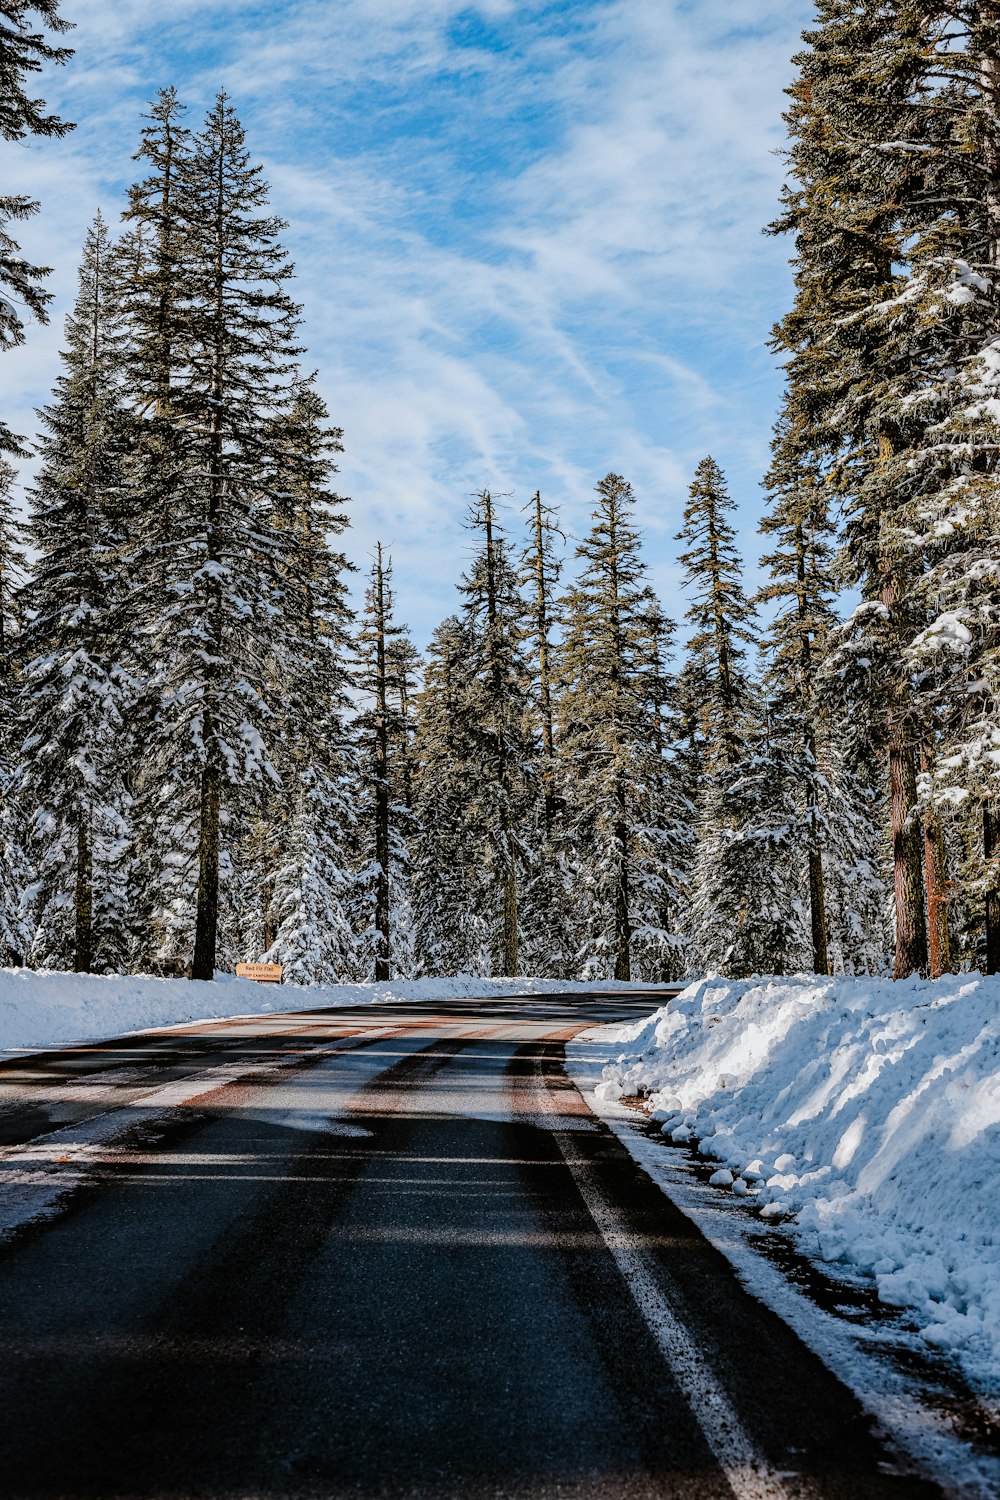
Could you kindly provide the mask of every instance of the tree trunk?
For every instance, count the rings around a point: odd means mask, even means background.
[[[90,834],[86,812],[81,809],[77,827],[77,846],[76,855],[74,972],[90,973],[93,961],[93,919],[92,856]]]
[[[538,646],[540,695],[544,762],[542,776],[545,826],[547,835],[551,835],[555,819],[556,799],[554,775],[554,738],[548,634],[549,630],[547,584],[545,564],[545,532],[540,491],[536,491],[534,502],[533,528],[535,545],[536,627]]]
[[[487,620],[488,624],[491,690],[493,700],[497,781],[501,792],[500,831],[503,897],[503,910],[501,928],[501,971],[506,976],[517,976],[519,966],[517,877],[508,796],[511,769],[505,739],[505,727],[500,706],[503,698],[502,667],[497,654],[496,630],[498,620],[492,501],[489,490],[481,493],[486,543]]]
[[[983,842],[985,886],[985,973],[990,974],[1000,973],[1000,815],[991,801],[983,801]]]
[[[923,819],[923,837],[924,869],[927,899],[927,917],[930,977],[934,979],[952,971],[946,858],[943,829],[940,817],[932,810],[927,810]],[[921,749],[921,770],[927,773],[930,762],[926,748]]]
[[[806,749],[810,767],[810,775],[806,791],[808,838],[808,872],[813,973],[824,975],[829,974],[828,934],[825,907],[825,884],[822,851],[818,840],[817,823],[818,819],[817,794],[815,782],[816,756],[815,738],[811,731],[807,733]]]
[[[813,972],[820,975],[829,975],[828,941],[825,912],[825,887],[822,852],[814,843],[808,851],[808,868]]]
[[[206,675],[206,709],[203,733],[206,762],[202,772],[200,806],[199,873],[192,979],[212,980],[215,972],[219,901],[220,829],[222,782],[216,739],[218,733],[214,707],[217,703],[217,662],[223,659],[223,603],[220,582],[214,575],[209,586],[211,600],[210,611],[213,658]],[[214,275],[215,303],[212,329],[213,355],[212,396],[209,419],[209,482],[206,557],[211,562],[218,562],[220,553],[218,530],[224,495],[224,448],[222,424],[224,350],[226,346],[226,322],[224,298],[225,274],[223,259],[224,217],[223,150],[218,153]]]
[[[505,871],[504,888],[503,938],[503,971],[506,976],[517,976],[519,968],[518,903],[516,874],[512,864]]]
[[[630,888],[628,862],[629,842],[625,789],[620,779],[617,788],[617,820],[615,826],[615,838],[618,854],[618,873],[615,909],[615,980],[631,980],[631,947],[632,931],[630,913]]]
[[[888,684],[886,714],[891,835],[894,879],[895,941],[894,978],[904,978],[914,973],[926,974],[928,967],[928,950],[924,903],[922,837],[915,815],[916,801],[916,767],[913,747],[906,733],[907,711],[909,707],[909,684],[901,668],[893,663],[888,670],[896,674]],[[895,570],[891,557],[885,553],[881,559],[882,575],[881,598],[891,624],[894,643],[899,635],[897,584]],[[892,456],[892,443],[883,435],[879,440],[880,457],[885,461]]]
[[[194,951],[191,978],[195,980],[212,980],[214,976],[218,925],[221,785],[220,770],[214,762],[209,762],[202,771],[199,848],[199,871]]]
[[[376,571],[376,724],[375,747],[375,857],[377,869],[376,900],[376,929],[378,934],[375,967],[375,980],[390,979],[390,900],[389,877],[390,843],[390,806],[388,776],[388,734],[384,575],[381,543],[377,543]]]
[[[631,978],[631,943],[632,933],[630,917],[630,894],[627,857],[628,837],[625,822],[618,822],[614,831],[619,848],[619,864],[615,912],[615,964],[614,979],[628,982]]]
[[[895,957],[893,977],[899,979],[915,973],[926,973],[928,965],[927,935],[925,921],[920,830],[911,815],[916,801],[916,775],[912,749],[905,741],[900,728],[894,725],[891,729],[889,752],[889,781],[891,832],[894,875],[895,933]]]
[[[270,882],[265,882],[262,891],[262,910],[263,944],[262,952],[267,953],[270,949],[275,940],[276,934],[274,926],[272,910],[273,888]]]

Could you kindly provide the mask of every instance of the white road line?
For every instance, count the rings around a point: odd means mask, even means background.
[[[616,1264],[643,1319],[655,1339],[675,1379],[735,1495],[736,1500],[788,1500],[808,1494],[798,1475],[792,1492],[761,1458],[739,1417],[688,1330],[668,1302],[633,1232],[623,1224],[616,1211],[593,1181],[593,1169],[581,1154],[577,1134],[556,1128],[551,1132],[593,1221]],[[560,1118],[560,1109],[542,1079],[535,1088],[545,1112],[552,1118]]]

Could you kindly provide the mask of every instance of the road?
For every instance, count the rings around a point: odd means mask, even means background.
[[[895,1470],[850,1394],[777,1318],[743,1290],[727,1264],[638,1168],[564,1075],[564,1042],[595,1021],[648,1013],[654,997],[591,995],[331,1010],[193,1026],[4,1062],[0,1072],[0,1384],[0,1495],[24,1497],[284,1497],[559,1500],[928,1500],[939,1491]]]

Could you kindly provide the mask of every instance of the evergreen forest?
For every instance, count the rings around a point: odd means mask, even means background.
[[[595,477],[589,529],[573,537],[546,495],[459,494],[471,543],[451,612],[420,651],[395,609],[394,578],[406,556],[351,557],[349,500],[336,490],[343,436],[304,357],[303,311],[265,179],[226,94],[198,121],[170,87],[154,98],[136,135],[133,182],[119,224],[95,215],[84,244],[56,382],[33,436],[0,425],[0,964],[209,978],[243,960],[268,959],[299,983],[459,974],[668,981],[696,973],[927,973],[1000,968],[1000,8],[972,0],[818,0],[787,99],[787,188],[769,232],[784,237],[795,273],[794,301],[771,337],[786,383],[774,428],[758,569],[741,556],[724,464],[706,455],[692,474],[676,545],[685,598],[674,620],[651,587],[631,482],[613,469]],[[0,131],[8,141],[70,129],[31,97],[34,73],[69,60],[57,0],[4,4]],[[0,197],[0,345],[19,344],[47,314],[46,271],[21,257],[15,231],[37,204]],[[17,500],[15,459],[36,456],[25,510]],[[368,580],[362,610],[350,608],[353,569]],[[676,506],[678,496],[640,496],[643,505]]]

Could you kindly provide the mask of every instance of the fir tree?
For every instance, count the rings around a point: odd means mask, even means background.
[[[142,151],[154,168],[132,206],[153,226],[132,260],[128,305],[140,352],[132,372],[133,396],[154,421],[171,428],[169,488],[148,520],[139,547],[148,581],[146,634],[160,701],[153,728],[147,801],[156,818],[145,839],[169,849],[171,865],[161,865],[159,907],[170,914],[162,942],[186,952],[185,926],[194,919],[192,976],[210,979],[216,962],[227,819],[242,817],[241,805],[277,778],[272,756],[276,725],[270,698],[269,645],[276,627],[271,590],[296,542],[279,523],[274,471],[263,461],[272,424],[294,384],[298,310],[285,288],[292,271],[278,240],[283,222],[266,213],[267,187],[247,152],[242,128],[224,95],[220,95],[200,134],[184,144],[175,130],[176,101],[162,96]],[[194,913],[188,895],[193,861],[197,871]]]
[[[72,24],[59,14],[59,0],[5,0],[0,11],[0,137],[14,143],[30,136],[59,137],[75,127],[46,111],[44,99],[31,97],[29,79],[47,64],[64,64],[73,54],[70,48],[56,44],[54,38],[70,30]],[[10,227],[29,218],[38,211],[39,203],[26,195],[0,195],[0,350],[24,343],[24,322],[26,313],[45,323],[51,295],[41,284],[51,268],[31,265],[23,257]],[[23,452],[21,442],[0,419],[0,452]]]
[[[480,859],[481,835],[469,794],[481,767],[482,746],[472,708],[473,631],[470,622],[452,615],[437,628],[428,647],[422,686],[415,703],[414,763],[416,768],[414,846],[411,866],[417,960],[423,974],[489,973],[496,927]]]
[[[278,780],[263,781],[253,844],[242,860],[253,876],[245,885],[247,909],[241,925],[246,954],[254,958],[263,948],[269,960],[282,963],[290,980],[306,983],[337,983],[356,972],[357,956],[351,914],[357,880],[352,868],[358,817],[354,803],[355,751],[347,724],[350,684],[347,665],[351,616],[346,594],[347,559],[330,544],[348,525],[344,501],[332,488],[342,433],[330,424],[326,407],[310,381],[299,381],[268,426],[263,451],[265,489],[270,498],[269,527],[281,541],[280,566],[270,582],[273,629],[264,670],[270,713],[271,760]]]
[[[555,592],[561,572],[561,563],[556,553],[556,544],[565,540],[555,510],[542,502],[540,491],[536,492],[526,511],[528,515],[530,541],[522,556],[523,583],[532,601],[532,607],[527,613],[526,637],[533,647],[533,662],[542,757],[541,768],[546,833],[551,834],[555,821],[558,798],[555,770],[556,750],[554,730],[553,653],[552,631],[557,622],[554,617]]]
[[[10,494],[15,470],[0,457],[0,965],[22,964],[30,938],[22,900],[29,880],[26,850],[22,800],[16,796],[16,780],[19,752],[18,729],[21,722],[20,635],[23,628],[23,584],[25,568],[20,514]]]
[[[684,513],[684,527],[677,537],[688,549],[679,555],[691,601],[686,617],[695,629],[686,647],[684,695],[695,708],[706,768],[729,767],[738,761],[742,745],[742,721],[750,690],[744,669],[746,645],[753,641],[752,624],[753,612],[743,590],[741,565],[734,532],[726,517],[734,508],[721,470],[710,456],[698,465]]]
[[[461,584],[471,649],[466,704],[477,746],[478,767],[470,785],[472,826],[482,846],[481,866],[487,879],[487,903],[498,915],[494,949],[494,972],[510,976],[519,973],[519,886],[525,855],[522,831],[538,778],[529,730],[530,675],[524,652],[524,606],[505,538],[498,526],[493,497],[486,489],[477,496],[467,523],[482,534],[482,544]]]
[[[753,609],[745,594],[735,534],[727,518],[734,508],[721,469],[710,456],[698,464],[678,540],[687,545],[679,559],[685,570],[684,585],[692,598],[686,617],[695,630],[687,642],[681,687],[682,702],[688,719],[688,757],[697,752],[697,837],[691,886],[692,957],[700,965],[739,973],[779,964],[787,892],[779,868],[784,859],[787,835],[789,771],[771,741],[767,711],[746,671],[746,649],[755,640]]]
[[[808,951],[803,903],[797,898],[803,884],[802,847],[797,837],[796,766],[787,749],[785,726],[775,720],[767,701],[754,702],[741,727],[741,744],[737,759],[714,768],[707,776],[699,826],[691,911],[692,949],[698,968],[742,976],[757,972],[782,973],[803,968]]]
[[[836,620],[833,604],[836,592],[832,571],[834,533],[828,514],[827,491],[814,458],[803,441],[803,426],[787,409],[776,429],[772,467],[767,479],[770,504],[760,530],[774,540],[774,550],[761,559],[772,578],[760,591],[760,602],[778,605],[767,634],[770,647],[768,686],[776,714],[785,726],[788,753],[795,770],[798,804],[795,817],[803,844],[807,870],[812,972],[829,973],[828,931],[824,866],[824,788],[820,743],[828,736],[818,699],[817,678],[827,637]]]
[[[384,558],[382,544],[377,541],[358,639],[358,667],[355,683],[368,701],[357,721],[361,773],[360,802],[364,832],[360,843],[365,855],[365,915],[363,943],[372,956],[373,978],[385,981],[400,971],[399,936],[406,935],[410,918],[407,888],[408,853],[405,834],[408,818],[407,807],[394,796],[394,780],[402,779],[404,795],[409,772],[404,765],[402,778],[393,776],[394,755],[408,756],[406,657],[391,651],[403,632],[395,622],[391,559]],[[402,664],[404,675],[401,681],[394,675]]]
[[[52,404],[41,413],[46,431],[41,443],[43,464],[31,496],[30,537],[35,553],[28,589],[33,614],[23,639],[28,720],[21,793],[34,810],[29,841],[36,874],[32,897],[35,925],[33,957],[49,966],[71,965],[78,971],[117,966],[121,960],[122,900],[120,863],[128,831],[127,797],[123,783],[124,730],[134,687],[122,662],[120,556],[128,507],[130,430],[121,395],[119,322],[107,229],[99,215],[85,241],[77,302],[67,322],[64,367]]]
[[[950,155],[942,140],[950,106],[944,95],[934,100],[925,87],[934,23],[930,8],[910,6],[861,7],[846,0],[822,0],[815,29],[807,33],[789,113],[793,183],[776,229],[796,234],[796,302],[776,332],[776,345],[787,354],[790,383],[846,514],[844,561],[847,580],[883,610],[878,657],[883,678],[875,685],[881,714],[870,748],[885,758],[892,846],[897,976],[927,968],[928,956],[922,841],[917,813],[917,762],[922,750],[922,716],[914,700],[907,644],[923,623],[917,590],[922,561],[905,542],[906,514],[923,482],[913,456],[922,447],[931,414],[926,398],[927,376],[943,369],[941,340],[919,308],[921,296],[911,277],[913,249],[942,186],[939,167]]]
[[[592,529],[575,550],[582,570],[562,601],[567,630],[561,654],[563,687],[560,706],[563,776],[574,791],[567,808],[581,911],[581,964],[588,975],[612,970],[614,978],[630,979],[635,965],[648,978],[660,976],[671,964],[672,937],[661,925],[667,897],[667,868],[656,804],[661,770],[657,749],[657,728],[648,693],[648,608],[652,602],[633,518],[634,499],[631,487],[619,474],[609,474],[598,483]]]

